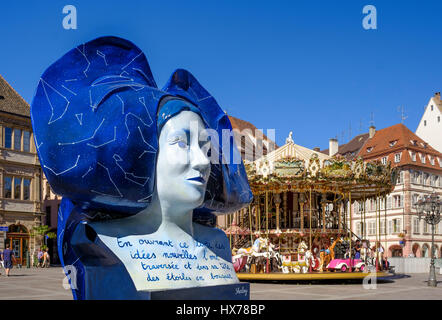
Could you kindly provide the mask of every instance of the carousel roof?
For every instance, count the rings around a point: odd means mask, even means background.
[[[254,194],[260,194],[267,191],[278,192],[288,191],[303,192],[310,190],[318,192],[327,192],[339,194],[346,198],[350,193],[352,199],[356,200],[384,195],[389,193],[393,190],[397,177],[397,172],[389,165],[384,165],[377,161],[365,162],[360,158],[356,160],[348,160],[340,156],[330,157],[324,154],[295,144],[290,133],[285,145],[255,161],[246,164],[246,168],[250,186]]]

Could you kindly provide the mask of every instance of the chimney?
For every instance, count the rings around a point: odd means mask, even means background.
[[[334,138],[330,138],[332,139],[329,139],[329,156],[331,156],[335,155],[338,151],[338,140]]]
[[[441,101],[440,92],[436,92],[434,96],[435,100],[437,101]]]
[[[313,150],[317,152],[320,152],[320,148],[318,147],[314,147]]]
[[[376,130],[375,125],[374,127],[373,125],[369,127],[369,138],[373,138],[375,134]]]

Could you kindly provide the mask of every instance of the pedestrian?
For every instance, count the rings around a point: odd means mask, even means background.
[[[43,255],[43,267],[47,267],[48,268],[50,264],[50,261],[49,248],[46,248],[46,249]]]
[[[41,247],[40,246],[37,256],[38,263],[37,264],[37,268],[39,267],[43,267],[43,257],[44,253]]]
[[[1,256],[4,266],[6,272],[6,276],[9,277],[10,269],[12,269],[13,265],[13,262],[16,263],[16,260],[14,254],[13,256],[13,251],[9,249],[10,245],[8,244],[6,244],[6,248],[3,252]]]

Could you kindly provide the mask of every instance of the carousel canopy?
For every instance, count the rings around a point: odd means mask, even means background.
[[[270,153],[252,162],[246,164],[246,168],[250,186],[255,195],[268,191],[275,192],[291,191],[296,192],[305,192],[309,190],[322,193],[327,192],[340,194],[346,199],[350,193],[352,200],[360,200],[380,196],[390,193],[393,189],[397,179],[397,174],[390,164],[384,165],[377,161],[365,162],[360,158],[356,160],[350,160],[337,156],[331,157],[316,151],[295,144],[290,134],[286,140],[286,144]]]

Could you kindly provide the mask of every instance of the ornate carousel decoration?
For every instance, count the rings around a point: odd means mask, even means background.
[[[291,134],[286,140],[286,144],[270,153],[252,162],[246,163],[246,169],[250,186],[255,198],[248,209],[243,209],[231,217],[226,233],[230,237],[234,264],[238,273],[303,273],[341,271],[349,272],[362,271],[372,265],[380,269],[382,258],[379,253],[380,231],[375,244],[369,244],[364,231],[356,233],[352,229],[352,218],[354,214],[361,214],[365,218],[365,201],[373,200],[380,204],[393,189],[397,179],[397,172],[390,164],[384,165],[379,162],[365,162],[361,159],[349,160],[338,156],[334,157],[294,144]],[[382,213],[379,206],[379,221]]]

